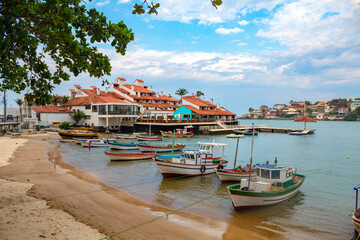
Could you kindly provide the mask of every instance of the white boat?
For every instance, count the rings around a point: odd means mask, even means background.
[[[356,192],[355,209],[355,211],[351,213],[351,218],[354,224],[355,228],[359,235],[360,231],[360,208],[358,208],[358,192],[360,189],[360,184],[353,188]]]
[[[225,136],[228,138],[243,138],[247,137],[243,134],[230,134]]]
[[[135,135],[125,134],[118,134],[114,133],[112,134],[115,138],[122,139],[136,139],[136,136]]]
[[[242,179],[247,179],[249,178],[249,174],[250,168],[248,167],[241,167],[240,165],[240,167],[229,169],[218,169],[217,168],[216,173],[222,183],[231,182],[241,182]],[[256,169],[252,168],[251,178],[252,178],[256,177]]]
[[[277,165],[277,163],[271,164],[268,163],[256,165],[257,169],[256,178],[250,179],[241,179],[241,183],[227,186],[227,190],[231,198],[234,207],[238,210],[245,208],[271,205],[285,201],[294,196],[299,190],[305,179],[305,175],[299,174],[296,173],[296,169]]]
[[[109,146],[108,141],[107,139],[100,139],[100,141],[82,141],[81,144],[83,147],[89,147],[87,148],[96,147],[107,147]]]
[[[76,144],[81,144],[83,142],[88,141],[97,142],[95,141],[100,141],[103,139],[97,139],[99,138],[95,139],[89,139],[77,138],[73,138],[73,140],[74,140]]]
[[[175,145],[170,144],[156,145],[152,145],[140,143],[136,145],[137,146],[141,152],[166,152],[177,151],[181,150],[186,147],[185,146],[184,144],[173,144]]]
[[[151,135],[140,135],[135,137],[137,138],[137,139],[141,141],[161,141],[162,139],[162,137],[155,136]]]
[[[224,148],[227,144],[219,143],[202,143],[198,142],[199,149],[190,151],[191,150],[184,151],[184,157],[176,157],[165,158],[162,156],[156,155],[154,160],[163,177],[166,178],[180,176],[194,176],[210,174],[215,173],[215,170],[220,167],[218,166],[225,167],[228,161],[223,160]],[[219,157],[213,157],[213,151],[214,147],[219,147]]]

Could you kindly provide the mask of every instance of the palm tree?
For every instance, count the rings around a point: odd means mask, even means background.
[[[176,92],[175,94],[180,96],[182,99],[182,96],[186,95],[188,92],[187,90],[183,88],[179,88]]]
[[[247,110],[251,113],[252,113],[254,109],[251,107]]]
[[[58,102],[59,104],[61,100],[61,97],[57,95],[53,95],[51,99],[52,104],[55,106],[57,106]]]
[[[69,101],[71,99],[67,96],[63,96],[61,102],[63,104]]]
[[[78,124],[82,119],[86,117],[86,114],[84,112],[80,111],[76,111],[72,114],[71,115],[72,118],[76,123],[77,126]]]
[[[22,106],[23,102],[22,99],[16,99],[15,101],[18,106],[19,104],[20,118],[20,122],[22,122]]]
[[[200,91],[197,91],[195,95],[200,98],[202,96],[204,96],[204,93]]]

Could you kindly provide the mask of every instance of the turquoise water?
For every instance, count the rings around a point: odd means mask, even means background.
[[[81,170],[87,171],[105,183],[126,192],[135,197],[156,205],[173,209],[177,209],[218,192],[212,197],[185,210],[194,213],[213,217],[223,222],[236,226],[245,227],[261,235],[276,237],[309,239],[313,238],[342,239],[351,239],[354,235],[354,228],[349,216],[355,205],[355,192],[351,189],[360,182],[360,122],[323,122],[308,123],[307,128],[316,130],[315,134],[304,136],[291,136],[287,134],[275,133],[261,133],[255,137],[253,163],[259,163],[267,161],[272,162],[277,155],[279,164],[296,167],[298,172],[307,176],[299,194],[284,203],[264,208],[241,211],[235,211],[229,196],[225,190],[226,184],[221,184],[216,174],[198,177],[178,179],[163,179],[155,164],[150,160],[122,162],[110,162],[103,152],[110,149],[102,148],[88,150],[78,145],[65,143],[61,144],[63,160]],[[183,143],[187,145],[186,149],[197,149],[197,142],[212,142],[215,137],[215,142],[228,143],[225,152],[225,157],[229,162],[229,167],[233,166],[236,144],[236,139],[227,138],[223,135],[197,135],[190,139],[177,139],[176,143]],[[272,127],[297,128],[303,128],[303,123],[295,123],[291,121],[261,120],[241,120],[240,124],[268,124]],[[251,146],[251,136],[240,140],[238,156],[238,164],[244,165],[249,162]],[[232,231],[229,227],[224,233],[224,237]]]

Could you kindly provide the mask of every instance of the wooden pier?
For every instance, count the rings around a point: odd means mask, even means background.
[[[259,132],[272,133],[285,133],[287,134],[291,132],[300,132],[304,131],[304,129],[284,128],[280,128],[265,126],[254,126],[254,130]],[[251,129],[253,127],[250,125],[248,126],[243,126],[238,128],[218,129],[211,129],[208,131],[204,132],[204,134],[224,134],[233,133],[234,129],[235,130],[243,131],[247,129]],[[309,130],[308,134],[314,134],[315,130],[316,129],[306,129]]]

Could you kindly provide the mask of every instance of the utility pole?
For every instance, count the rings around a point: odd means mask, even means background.
[[[4,90],[4,96],[3,100],[4,104],[4,122],[7,122],[7,113],[6,109],[7,111],[6,106],[6,90]]]

